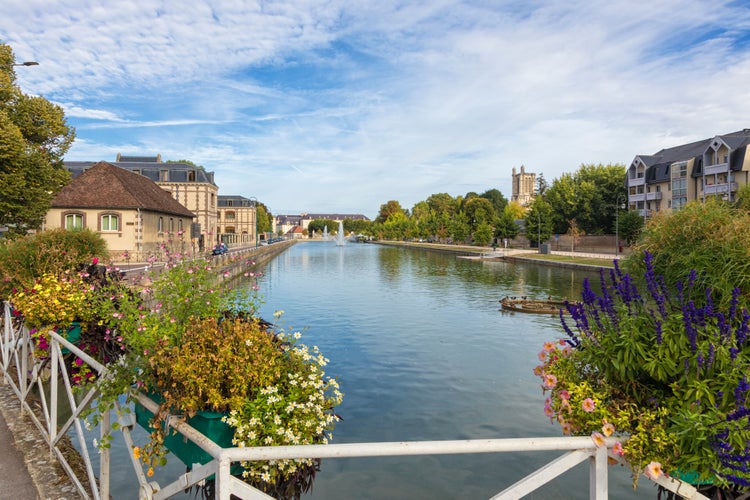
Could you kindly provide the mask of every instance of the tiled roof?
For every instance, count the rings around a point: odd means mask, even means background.
[[[149,179],[107,162],[100,162],[87,169],[68,183],[55,197],[52,202],[52,208],[77,208],[84,209],[88,208],[107,209],[138,209],[164,213],[178,216],[194,218],[194,214],[177,201],[168,193]]]

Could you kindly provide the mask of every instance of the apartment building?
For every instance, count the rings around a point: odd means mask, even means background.
[[[750,128],[706,139],[661,150],[651,155],[637,155],[626,171],[626,184],[628,191],[628,208],[639,212],[642,216],[646,217],[665,210],[678,210],[687,203],[694,200],[704,201],[709,198],[716,197],[729,201],[733,200],[739,187],[748,183],[750,179],[750,157],[747,150],[750,143]]]

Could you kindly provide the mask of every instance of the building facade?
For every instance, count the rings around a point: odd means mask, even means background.
[[[217,225],[220,237],[223,242],[229,245],[243,243],[253,243],[258,244],[257,227],[257,200],[235,195],[219,195],[217,205]]]
[[[218,188],[214,180],[214,173],[206,171],[201,167],[189,163],[173,162],[162,162],[160,154],[154,157],[140,156],[124,156],[118,153],[116,161],[111,164],[148,178],[167,192],[177,201],[193,213],[194,217],[188,234],[191,242],[202,248],[219,242],[218,217],[217,207],[218,199]],[[95,162],[66,161],[65,166],[71,173],[74,178],[93,166]]]
[[[626,182],[628,193],[628,210],[637,210],[644,218],[664,210],[678,210],[688,202],[696,200],[704,201],[709,198],[716,197],[729,201],[733,201],[740,186],[747,184],[750,179],[750,158],[747,148],[750,143],[750,129],[743,130],[661,150],[652,155],[637,155],[629,167],[626,176]]]
[[[43,229],[65,228],[69,230],[87,228],[100,234],[107,244],[112,260],[120,261],[124,259],[142,261],[152,254],[159,254],[162,244],[172,245],[172,250],[184,253],[197,250],[186,237],[195,215],[149,179],[105,162],[99,162],[71,180],[52,200],[50,209],[47,213]]]
[[[535,196],[536,180],[536,173],[526,173],[523,164],[520,168],[520,172],[517,172],[514,166],[512,170],[512,191],[511,200],[516,202],[523,206],[526,206],[532,202]]]

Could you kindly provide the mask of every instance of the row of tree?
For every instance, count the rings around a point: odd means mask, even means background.
[[[538,176],[534,201],[527,208],[506,199],[498,189],[490,189],[480,194],[473,192],[454,197],[446,193],[434,194],[414,205],[411,210],[404,209],[397,200],[391,200],[382,205],[376,219],[367,227],[360,227],[359,232],[386,239],[421,239],[430,241],[464,243],[484,245],[503,239],[513,239],[522,232],[532,244],[546,241],[554,234],[611,234],[617,231],[623,240],[630,242],[634,241],[644,222],[638,213],[626,211],[627,192],[625,185],[625,166],[617,164],[600,165],[582,165],[575,173],[563,175],[548,185],[543,175]],[[350,230],[345,222],[345,229]]]

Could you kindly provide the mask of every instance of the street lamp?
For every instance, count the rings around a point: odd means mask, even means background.
[[[616,241],[615,256],[618,257],[619,255],[619,213],[621,204],[620,199],[621,201],[621,195],[618,195],[616,199],[615,213],[616,217]]]
[[[540,253],[541,251],[541,213],[542,212],[538,211],[538,247]]]
[[[257,250],[258,244],[258,229],[257,208],[257,198],[253,197],[248,198],[253,202],[254,210],[254,221],[255,243],[255,247]]]

